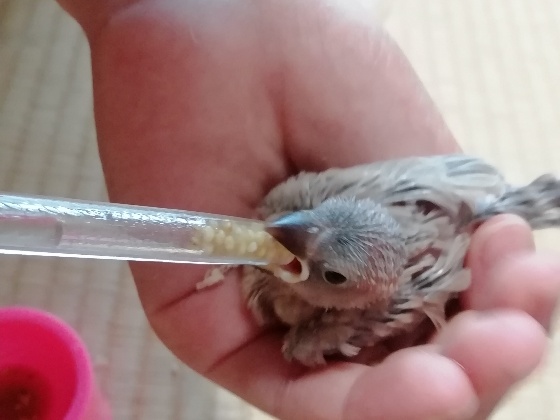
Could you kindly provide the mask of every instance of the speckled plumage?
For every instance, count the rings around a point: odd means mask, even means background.
[[[479,222],[499,213],[515,213],[525,218],[534,229],[560,225],[560,182],[548,174],[525,187],[515,188],[509,185],[495,167],[479,159],[463,155],[416,157],[370,164],[344,169],[333,169],[320,173],[301,173],[276,186],[265,198],[261,208],[262,217],[273,221],[291,214],[307,228],[305,253],[311,268],[309,279],[295,284],[287,283],[258,268],[244,267],[243,290],[249,307],[260,324],[283,324],[289,327],[283,347],[285,358],[310,366],[323,364],[328,354],[355,355],[361,348],[373,346],[381,340],[413,329],[427,317],[439,328],[445,323],[445,306],[449,299],[470,286],[470,273],[463,265],[471,234]],[[344,284],[329,284],[325,272],[343,273]]]

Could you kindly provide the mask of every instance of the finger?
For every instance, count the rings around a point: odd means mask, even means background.
[[[544,330],[534,319],[524,312],[509,310],[502,310],[484,313],[465,312],[455,317],[435,340],[435,344],[439,345],[441,354],[454,360],[462,367],[469,378],[480,400],[479,416],[490,413],[497,402],[517,383],[528,376],[541,362],[547,346],[547,338]]]
[[[479,227],[472,236],[469,250],[466,260],[466,265],[471,269],[472,286],[464,293],[463,298],[466,307],[478,307],[480,301],[486,299],[489,290],[492,286],[490,275],[495,267],[504,259],[508,261],[520,254],[534,252],[535,246],[531,229],[525,221],[517,216],[507,214],[494,217]]]
[[[208,373],[210,378],[221,378],[223,384],[237,394],[278,418],[294,420],[305,419],[364,419],[469,419],[476,411],[479,404],[468,379],[460,367],[450,360],[434,352],[422,348],[408,349],[395,353],[379,365],[371,367],[349,363],[339,363],[327,368],[306,372],[296,364],[289,364],[282,358],[279,339],[267,335],[246,346],[243,350],[221,362]]]
[[[560,295],[560,262],[556,257],[532,253],[534,247],[532,235],[526,223],[514,216],[505,216],[496,219],[473,237],[472,250],[469,256],[469,264],[472,268],[473,286],[465,296],[467,307],[480,310],[486,310],[496,308],[510,308],[526,311],[548,329]]]
[[[474,274],[489,272],[497,263],[504,259],[512,257],[512,255],[531,252],[535,250],[535,245],[531,228],[525,220],[515,215],[505,214],[494,217],[479,227],[473,234],[468,259],[468,264],[475,272]]]
[[[503,263],[496,267],[490,279],[489,284],[485,287],[487,294],[478,296],[473,303],[473,309],[485,310],[495,308],[511,308],[525,311],[539,321],[545,329],[549,329],[560,294],[560,262],[556,256],[542,255],[523,255],[508,263]]]

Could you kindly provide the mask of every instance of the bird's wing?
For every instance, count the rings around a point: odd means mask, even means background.
[[[496,168],[478,158],[459,154],[396,159],[357,166],[349,168],[335,168],[319,173],[301,173],[289,179],[272,190],[265,199],[263,205],[265,216],[286,212],[313,208],[332,196],[349,196],[359,198],[370,198],[386,206],[404,202],[408,203],[418,201],[428,202],[450,214],[455,214],[460,210],[458,206],[465,203],[472,207],[477,199],[489,196],[498,196],[504,193],[507,186],[502,176]]]

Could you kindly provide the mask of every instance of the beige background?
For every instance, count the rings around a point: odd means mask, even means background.
[[[486,157],[504,170],[513,181],[526,181],[544,171],[560,171],[560,2],[551,0],[395,0],[385,23],[406,52],[466,150]],[[97,200],[106,198],[97,154],[92,114],[88,48],[78,26],[62,13],[52,0],[0,0],[0,190],[41,194]],[[116,419],[257,419],[260,415],[228,393],[215,387],[176,362],[156,339],[146,324],[126,265],[121,263],[10,257],[0,257],[0,305],[19,303],[45,308],[63,317],[81,333],[91,350],[100,384],[112,403]],[[560,401],[554,394],[560,387],[560,339],[555,339],[547,365],[516,391],[496,415],[495,419],[560,419]],[[539,247],[560,250],[560,234],[548,232],[538,235]]]

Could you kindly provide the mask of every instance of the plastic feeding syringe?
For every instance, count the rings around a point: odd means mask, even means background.
[[[289,263],[294,256],[266,233],[264,223],[259,221],[194,212],[116,204],[100,203],[44,197],[13,195],[0,193],[0,254],[35,255],[123,260],[153,261],[200,264],[269,265],[281,265]]]

